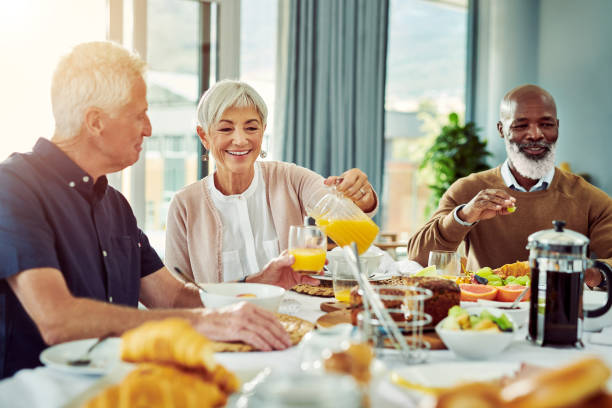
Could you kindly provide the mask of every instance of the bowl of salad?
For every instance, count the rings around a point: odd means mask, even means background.
[[[448,349],[454,352],[457,356],[468,359],[487,359],[500,353],[507,348],[515,337],[516,329],[516,324],[510,316],[499,309],[477,308],[477,307],[466,309],[454,305],[449,311],[448,316],[437,324],[435,330]]]

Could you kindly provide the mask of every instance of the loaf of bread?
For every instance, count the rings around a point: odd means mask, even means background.
[[[177,318],[164,319],[166,320],[148,322],[132,330],[125,332],[122,337],[121,357],[124,361],[133,362],[149,362],[167,364],[172,364],[191,369],[199,369],[205,372],[214,372],[216,365],[214,358],[214,352],[211,341],[199,333],[185,320]]]
[[[187,408],[194,407],[217,407],[224,406],[227,401],[227,396],[216,384],[204,381],[201,376],[196,373],[187,372],[175,367],[155,364],[142,364],[128,374],[120,384],[108,388],[85,404],[85,408],[124,408],[145,407],[149,408],[166,407],[183,407]]]
[[[432,319],[431,326],[434,326],[448,315],[448,311],[452,306],[459,305],[461,293],[459,286],[454,282],[450,280],[434,277],[421,277],[394,277],[387,280],[376,282],[380,285],[399,286],[414,286],[432,290],[432,297],[424,302],[424,312],[430,315]],[[358,292],[358,288],[356,286],[351,292],[351,303],[352,307],[353,323],[356,324],[356,315],[363,309],[361,296]],[[383,298],[382,300],[386,308],[398,309],[401,305],[401,300],[387,300]],[[386,288],[378,291],[383,294],[397,294],[398,289]],[[391,313],[393,320],[400,321],[405,319],[404,315],[400,313]]]

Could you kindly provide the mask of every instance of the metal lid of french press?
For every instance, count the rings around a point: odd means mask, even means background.
[[[577,232],[565,228],[565,221],[559,220],[554,220],[553,223],[554,228],[533,233],[528,238],[528,242],[527,249],[538,249],[555,252],[574,254],[585,254],[587,244],[591,241],[585,236]]]

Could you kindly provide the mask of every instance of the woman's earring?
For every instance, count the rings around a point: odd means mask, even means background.
[[[265,159],[267,156],[267,152],[265,150],[261,150],[259,156],[263,159]]]
[[[204,151],[201,157],[201,160],[204,161],[208,161],[209,159],[209,153],[208,151]]]

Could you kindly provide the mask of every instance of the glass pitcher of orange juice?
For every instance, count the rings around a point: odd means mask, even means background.
[[[330,187],[329,192],[322,197],[314,206],[307,208],[307,213],[316,220],[316,223],[321,229],[328,236],[341,247],[348,245],[352,242],[356,242],[359,254],[363,254],[370,246],[376,237],[379,231],[378,226],[358,207],[349,199],[335,189],[335,187]]]

